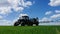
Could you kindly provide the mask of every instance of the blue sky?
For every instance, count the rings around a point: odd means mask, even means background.
[[[47,21],[56,20],[60,19],[60,0],[0,0],[0,25],[13,25],[16,20],[20,17],[20,14],[24,15],[25,14],[29,16],[30,18],[37,17],[39,18],[39,21]],[[53,22],[53,24],[54,24],[54,23]],[[57,25],[58,25],[58,24],[57,23]]]

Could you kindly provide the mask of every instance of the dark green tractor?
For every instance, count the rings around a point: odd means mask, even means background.
[[[14,25],[15,26],[21,25],[22,26],[28,25],[29,26],[33,26],[34,23],[37,27],[39,23],[38,18],[30,18],[27,16],[23,16],[21,17],[19,18],[21,19],[17,19],[19,20],[15,22]]]

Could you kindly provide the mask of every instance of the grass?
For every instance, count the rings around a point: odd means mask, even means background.
[[[60,34],[60,26],[15,26],[17,27],[11,26],[0,26],[0,34]]]

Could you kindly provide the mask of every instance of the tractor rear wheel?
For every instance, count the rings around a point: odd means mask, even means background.
[[[19,24],[17,21],[14,25],[14,26],[18,26]]]

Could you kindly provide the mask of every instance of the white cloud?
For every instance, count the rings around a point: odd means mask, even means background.
[[[10,9],[12,8],[8,7],[0,7],[0,14],[6,14],[11,13],[11,10]]]
[[[56,13],[60,13],[60,10],[55,10]]]
[[[4,17],[0,15],[0,19],[2,19]]]
[[[52,20],[46,17],[44,17],[40,20],[38,21],[41,22],[46,21],[50,21]]]
[[[53,6],[60,6],[60,0],[50,0],[50,4],[49,2],[48,5]]]
[[[5,19],[1,20],[0,21],[0,26],[3,26],[12,25],[11,21],[7,20],[3,20]]]
[[[16,12],[21,11],[25,9],[22,7],[15,7],[13,8]]]
[[[21,11],[24,10],[25,7],[28,7],[32,5],[32,2],[31,1],[19,0],[0,0],[0,11],[1,13],[0,14],[6,14],[10,13],[11,9],[15,10],[17,13],[17,11]]]
[[[55,19],[56,18],[60,18],[60,14],[55,14],[50,17]]]
[[[48,11],[44,14],[47,15],[49,15],[53,12],[49,11]]]
[[[33,4],[29,1],[28,0],[25,4],[25,5],[22,6],[27,7]]]
[[[9,2],[6,0],[0,0],[0,7],[5,7],[10,6]]]

